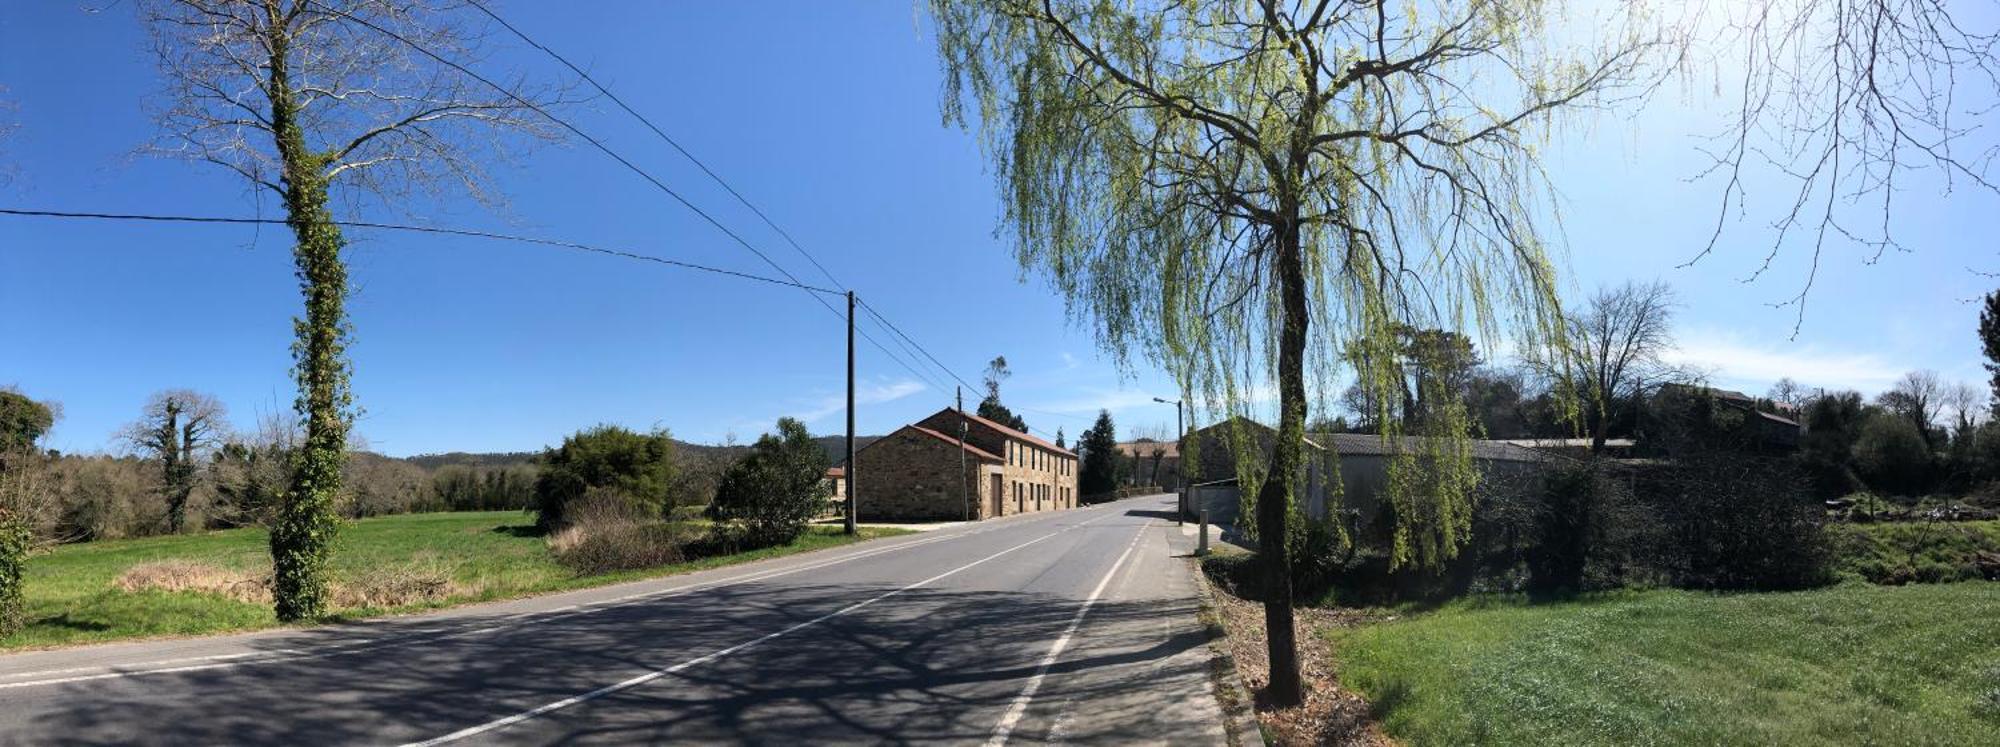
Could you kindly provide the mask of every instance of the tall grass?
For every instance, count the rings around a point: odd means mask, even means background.
[[[199,634],[273,627],[279,625],[255,583],[271,573],[266,531],[255,527],[197,534],[71,544],[31,557],[26,568],[25,628],[0,640],[0,650],[144,637]],[[603,573],[581,573],[556,561],[527,514],[511,511],[397,515],[351,522],[342,532],[332,561],[337,616],[350,617],[409,611],[599,585],[724,565],[847,544],[837,527],[819,527],[789,546]],[[900,530],[864,529],[861,539],[904,533]]]

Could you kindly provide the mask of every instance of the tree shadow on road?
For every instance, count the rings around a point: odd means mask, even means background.
[[[952,742],[984,740],[1078,608],[1075,600],[1016,592],[914,589],[773,638],[762,638],[890,592],[893,587],[747,584],[575,614],[517,619],[480,615],[331,627],[257,642],[272,651],[305,651],[303,658],[71,683],[0,694],[16,710],[14,739],[70,743],[273,744],[385,743],[427,739],[515,714],[754,641],[750,646],[618,692],[509,727],[500,741],[613,743]],[[1071,650],[1051,667],[1023,728],[1068,728],[1070,738],[1157,741],[1186,739],[1197,716],[1172,701],[1195,697],[1206,682],[1205,638],[1193,625],[1192,599],[1095,604]]]

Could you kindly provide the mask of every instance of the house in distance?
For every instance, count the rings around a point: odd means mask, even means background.
[[[946,408],[915,423],[904,426],[857,451],[855,481],[859,519],[869,521],[973,520],[1075,507],[1078,474],[1076,453],[1036,437],[960,409]]]

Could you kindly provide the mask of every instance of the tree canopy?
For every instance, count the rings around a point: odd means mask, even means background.
[[[560,447],[546,450],[539,460],[541,469],[535,487],[538,526],[546,530],[564,526],[567,508],[595,489],[615,496],[638,514],[658,517],[666,506],[675,471],[672,439],[665,429],[642,435],[620,426],[602,425],[576,433],[566,439]]]

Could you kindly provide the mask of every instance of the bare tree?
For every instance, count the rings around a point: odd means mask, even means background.
[[[126,426],[121,438],[134,449],[158,461],[161,467],[162,487],[167,505],[168,532],[178,534],[185,529],[187,503],[198,485],[202,466],[209,454],[223,443],[229,431],[225,407],[210,395],[186,389],[174,389],[155,393],[144,405],[140,419]]]
[[[1953,382],[1946,385],[1940,395],[1942,411],[1950,415],[1953,434],[1961,434],[1967,432],[1981,423],[1990,412],[1988,396],[1980,389],[1964,382]]]
[[[1846,242],[1861,249],[1864,261],[1872,263],[1887,250],[1908,251],[1895,237],[1896,198],[1923,184],[1913,179],[1943,179],[1934,189],[1945,195],[1965,186],[2000,195],[1991,171],[1998,150],[1986,134],[2000,114],[1989,102],[2000,93],[2000,35],[1992,14],[1971,9],[1984,6],[1925,0],[1711,0],[1687,4],[1680,66],[1692,79],[1709,80],[1734,104],[1728,123],[1702,151],[1710,160],[1703,174],[1723,183],[1713,234],[1696,261],[1716,248],[1730,219],[1745,212],[1749,183],[1789,184],[1773,197],[1775,233],[1751,277],[1761,276],[1787,248],[1805,250],[1810,268],[1796,292],[1778,305],[1796,307],[1795,332],[1829,242]]]
[[[1619,287],[1602,289],[1590,298],[1587,306],[1568,321],[1570,348],[1560,354],[1553,375],[1557,384],[1576,396],[1596,452],[1603,452],[1615,403],[1636,401],[1660,384],[1680,376],[1680,372],[1661,358],[1673,345],[1671,326],[1676,304],[1672,288],[1662,282],[1638,283],[1629,281]]]
[[[370,196],[398,203],[413,188],[488,198],[481,165],[523,138],[554,138],[555,126],[538,109],[560,98],[558,91],[489,85],[459,66],[479,60],[482,34],[461,24],[449,0],[141,0],[167,87],[166,104],[158,109],[159,152],[222,166],[279,197],[296,240],[294,256],[306,312],[295,324],[294,360],[299,392],[294,406],[305,423],[305,433],[271,537],[276,612],[285,621],[322,615],[328,591],[324,570],[338,524],[333,504],[339,494],[353,407],[348,381],[345,240],[334,220],[331,199]]]
[[[1809,398],[1808,390],[1790,377],[1784,377],[1774,383],[1767,393],[1767,399],[1794,413],[1801,411]]]
[[[1926,443],[1934,446],[1936,424],[1946,405],[1946,385],[1936,371],[1928,370],[1918,370],[1906,373],[1891,389],[1878,396],[1877,403],[1910,422],[1923,437]]]

